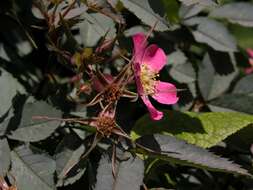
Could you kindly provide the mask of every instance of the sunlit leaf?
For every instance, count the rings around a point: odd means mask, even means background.
[[[140,118],[135,124],[132,130],[131,135],[132,139],[134,140],[144,135],[159,133],[160,134],[173,135],[190,143],[204,148],[211,147],[215,145],[225,139],[232,134],[247,126],[253,122],[253,117],[250,115],[238,113],[226,112],[218,112],[202,113],[200,114],[192,112],[188,112],[184,113],[173,111],[165,111],[163,120],[157,121],[152,121],[147,114]]]

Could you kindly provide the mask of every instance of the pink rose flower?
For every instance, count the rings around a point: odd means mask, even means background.
[[[247,49],[247,52],[250,58],[249,57],[249,61],[250,67],[249,67],[244,70],[245,72],[245,74],[249,74],[253,73],[253,50],[251,49]]]
[[[167,58],[163,50],[154,44],[147,46],[146,37],[143,33],[138,33],[133,36],[134,49],[133,60],[133,66],[136,84],[138,93],[150,112],[150,115],[153,120],[160,120],[163,116],[163,112],[158,111],[150,102],[149,97],[150,96],[160,103],[169,105],[171,104],[175,104],[178,100],[176,87],[172,83],[164,82],[157,80],[158,74],[160,70],[164,67],[167,62]]]

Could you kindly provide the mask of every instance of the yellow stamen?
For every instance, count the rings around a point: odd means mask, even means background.
[[[148,65],[146,64],[142,64],[141,66],[140,77],[141,83],[145,94],[147,95],[151,95],[155,93],[155,87],[157,80],[156,78],[160,76],[159,75],[156,71],[150,69]]]

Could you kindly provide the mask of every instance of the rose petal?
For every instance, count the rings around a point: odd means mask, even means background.
[[[163,112],[161,112],[156,109],[155,108],[151,103],[147,96],[141,96],[142,99],[144,103],[147,107],[150,114],[151,119],[155,120],[159,120],[162,119],[163,115]]]
[[[156,45],[155,44],[151,44],[153,45],[148,46],[145,51],[142,61],[144,64],[148,64],[149,65],[151,69],[156,70],[154,71],[159,72],[164,66],[167,62],[167,57],[164,51]]]
[[[158,81],[156,87],[155,85],[156,91],[156,92],[152,97],[160,103],[165,104],[169,104],[167,105],[174,104],[178,101],[177,93],[177,90],[175,86],[173,84],[165,82]]]
[[[249,63],[252,67],[253,65],[253,58],[249,58]]]
[[[247,51],[248,55],[253,58],[253,49],[248,48]]]
[[[140,64],[147,45],[146,38],[145,34],[141,33],[138,33],[136,34],[132,37],[134,45],[134,56],[135,62],[138,62]]]
[[[249,74],[253,73],[253,67],[249,67],[244,70],[245,74]]]

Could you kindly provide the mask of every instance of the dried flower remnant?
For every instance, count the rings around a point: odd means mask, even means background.
[[[253,73],[253,50],[251,49],[247,49],[247,52],[249,56],[249,61],[250,67],[248,67],[244,70],[245,72],[245,74],[249,74]]]
[[[96,91],[100,92],[86,105],[91,106],[92,106],[98,103],[100,103],[102,109],[107,106],[114,106],[116,105],[118,100],[122,97],[133,99],[131,100],[136,99],[136,94],[127,90],[126,87],[129,81],[129,73],[131,64],[127,64],[121,71],[118,75],[114,77],[110,75],[101,73],[100,70],[99,72],[98,70],[92,79],[93,87]]]
[[[157,110],[151,103],[148,97],[149,95],[160,103],[169,105],[171,104],[175,104],[178,100],[176,87],[172,83],[164,82],[157,80],[158,74],[160,70],[164,67],[167,61],[167,58],[163,50],[154,44],[147,46],[146,37],[143,33],[138,33],[133,36],[134,49],[133,60],[133,66],[136,84],[138,93],[150,112],[150,115],[153,120],[159,120],[163,117],[163,113]]]
[[[105,109],[99,113],[98,117],[93,117],[88,124],[93,127],[96,128],[98,134],[100,134],[100,136],[109,138],[112,134],[116,135],[118,137],[124,137],[127,139],[131,139],[121,128],[116,122],[115,115],[116,110],[114,109]]]
[[[109,109],[109,106],[108,106],[100,112],[97,116],[86,118],[88,119],[80,118],[60,118],[44,116],[33,116],[33,119],[40,120],[51,120],[62,121],[70,123],[74,123],[83,125],[88,126],[89,130],[93,132],[97,132],[102,137],[108,137],[113,133],[123,136],[125,135],[117,126],[115,118],[115,109]]]
[[[122,87],[120,84],[116,83],[113,82],[113,78],[112,80],[108,80],[106,76],[99,71],[98,70],[96,77],[95,75],[92,79],[93,89],[97,91],[98,91],[98,93],[88,104],[88,106],[92,106],[98,103],[100,103],[101,107],[103,108],[105,107],[103,103],[104,103],[107,105],[112,105],[119,100],[119,99],[122,94]]]
[[[104,92],[103,99],[104,99],[106,103],[111,103],[115,102],[119,100],[122,94],[122,90],[119,88],[117,84],[112,84],[110,85],[106,88]]]
[[[109,112],[101,112],[99,115],[94,121],[90,123],[90,125],[96,128],[99,133],[103,136],[109,137],[112,133],[116,126],[116,122],[114,116],[114,114]]]

